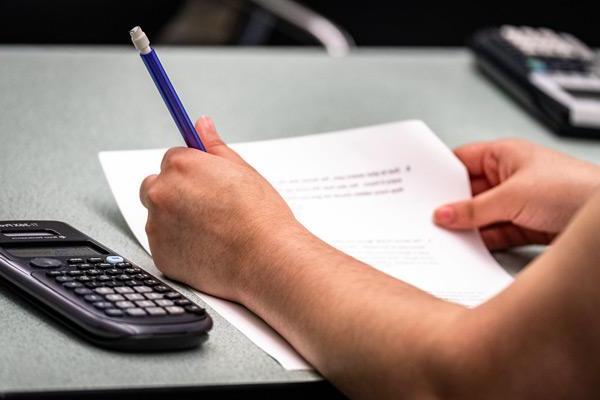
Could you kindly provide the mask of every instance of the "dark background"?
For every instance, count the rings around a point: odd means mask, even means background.
[[[260,8],[248,0],[155,0],[151,1],[81,0],[0,0],[0,44],[35,44],[44,43],[67,44],[129,44],[128,29],[139,24],[158,43],[206,45],[316,45],[315,41],[307,35],[277,19],[263,17],[265,28],[260,38],[249,41],[244,35],[249,22]],[[475,1],[386,1],[302,0],[300,2],[327,17],[346,30],[359,46],[461,46],[475,30],[482,27],[506,24],[541,26],[573,33],[589,45],[600,46],[600,24],[592,1],[509,2]]]

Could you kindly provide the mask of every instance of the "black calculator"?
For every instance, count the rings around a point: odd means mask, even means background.
[[[159,350],[191,348],[201,343],[212,326],[212,320],[205,310],[168,285],[108,248],[65,223],[56,221],[0,221],[0,275],[45,310],[49,311],[89,340],[101,346],[123,350]]]
[[[557,133],[562,135],[592,138],[600,138],[600,62],[597,54],[573,35],[544,28],[535,28],[524,26],[505,26],[481,30],[473,36],[470,46],[475,55],[478,66],[501,87],[511,94],[533,114]]]

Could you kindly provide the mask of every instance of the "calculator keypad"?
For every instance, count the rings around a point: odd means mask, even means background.
[[[206,315],[205,310],[192,302],[148,273],[126,261],[121,256],[109,256],[105,258],[91,257],[86,259],[77,257],[67,259],[68,269],[47,271],[46,276],[68,291],[73,293],[96,309],[108,316],[117,318],[130,317],[162,317],[170,315],[176,316],[188,313],[199,315]]]

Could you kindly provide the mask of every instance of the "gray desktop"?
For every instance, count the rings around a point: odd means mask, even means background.
[[[225,141],[234,142],[296,136],[407,119],[423,119],[449,147],[472,141],[511,137],[525,138],[590,161],[600,160],[600,141],[561,138],[551,133],[477,72],[466,49],[361,49],[344,58],[330,58],[320,50],[267,50],[251,49],[159,48],[161,59],[192,118],[205,114],[213,117]],[[0,46],[0,171],[0,219],[54,219],[68,223],[154,273],[158,273],[150,257],[135,240],[117,208],[96,156],[102,150],[157,148],[183,145],[179,134],[138,57],[129,47],[30,47]],[[130,389],[224,388],[251,385],[314,384],[323,381],[317,372],[287,371],[208,307],[215,323],[206,343],[194,350],[166,353],[120,353],[99,348],[84,341],[0,284],[0,397],[23,394],[92,392]],[[533,253],[510,253],[496,255],[502,264],[514,273]],[[197,301],[185,287],[176,286]]]

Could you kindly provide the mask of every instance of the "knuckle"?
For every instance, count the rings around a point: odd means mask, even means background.
[[[173,148],[168,150],[165,154],[163,161],[163,169],[172,169],[178,171],[186,170],[189,164],[190,158],[189,152],[185,151],[187,149],[179,148]]]
[[[155,181],[156,177],[155,175],[150,175],[143,179],[140,189],[141,193],[147,193],[148,191],[152,186],[151,184]]]
[[[164,201],[165,201],[165,197],[161,189],[155,185],[148,189],[146,193],[146,198],[151,206],[155,207],[163,205]]]
[[[145,225],[145,231],[148,236],[152,236],[155,234],[156,230],[155,225],[149,220],[148,220]]]

